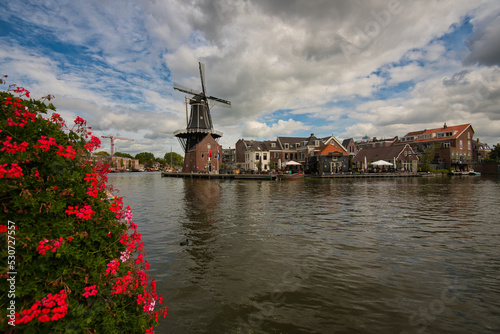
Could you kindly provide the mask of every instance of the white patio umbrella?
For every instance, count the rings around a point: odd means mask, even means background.
[[[291,160],[293,161],[289,161],[284,164],[288,166],[293,165],[300,165],[302,164],[298,162]]]
[[[370,164],[377,166],[392,166],[393,164],[389,162],[383,160],[380,160],[373,162]]]

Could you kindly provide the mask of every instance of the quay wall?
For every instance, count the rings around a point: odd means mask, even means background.
[[[471,165],[475,172],[476,171],[481,173],[482,174],[490,174],[499,175],[500,173],[500,164],[496,163],[487,163],[483,164],[477,164]]]

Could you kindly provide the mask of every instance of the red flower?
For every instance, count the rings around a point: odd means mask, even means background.
[[[79,206],[74,207],[72,206],[68,206],[68,210],[64,210],[68,215],[72,215],[73,214],[77,216],[75,217],[82,219],[87,220],[91,219],[94,212],[88,204],[84,203],[84,207],[82,208],[77,207]]]
[[[61,145],[58,146],[58,150],[56,153],[60,156],[71,159],[74,159],[76,155],[76,151],[74,150],[72,146],[69,145],[65,148]]]
[[[17,163],[13,163],[9,169],[6,169],[7,165],[7,164],[0,165],[0,178],[5,178],[3,177],[9,178],[13,178],[22,177],[23,175],[21,166],[20,168]]]
[[[97,294],[98,290],[96,289],[96,285],[91,285],[93,286],[85,287],[85,292],[81,295],[84,296],[86,298]]]
[[[86,125],[86,121],[80,117],[78,115],[77,117],[74,121],[74,123],[80,126],[84,126]]]
[[[0,150],[1,151],[5,151],[10,154],[15,154],[18,152],[25,152],[27,148],[29,145],[29,143],[25,141],[23,143],[19,144],[15,142],[11,142],[12,138],[13,137],[7,136],[5,141],[3,142],[3,146]]]

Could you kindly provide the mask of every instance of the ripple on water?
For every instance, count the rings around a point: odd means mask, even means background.
[[[479,178],[459,178],[344,180],[304,180],[296,182],[248,182],[161,178],[153,173],[135,173],[126,175],[110,175],[111,182],[120,190],[126,204],[130,204],[146,245],[152,273],[158,281],[158,288],[169,306],[169,314],[156,331],[160,333],[256,333],[403,332],[466,332],[483,333],[500,331],[500,303],[498,245],[500,228],[495,218],[500,214],[500,186],[497,179]],[[193,241],[192,246],[180,247],[179,242],[187,238]],[[422,318],[424,310],[430,317]]]

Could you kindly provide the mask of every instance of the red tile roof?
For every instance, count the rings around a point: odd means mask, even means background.
[[[347,151],[344,150],[334,145],[330,144],[326,145],[323,145],[315,149],[315,151],[317,151],[316,155],[327,155],[331,153],[338,153],[347,155]]]
[[[456,138],[462,134],[468,127],[472,128],[470,123],[454,126],[446,126],[446,122],[444,127],[439,128],[410,132],[403,137],[404,138],[411,136],[417,137],[418,136],[423,136],[424,138],[411,140],[411,142],[420,142],[438,140],[447,140]],[[445,133],[447,132],[451,132],[454,133],[450,136],[438,137],[437,134],[440,133]]]

